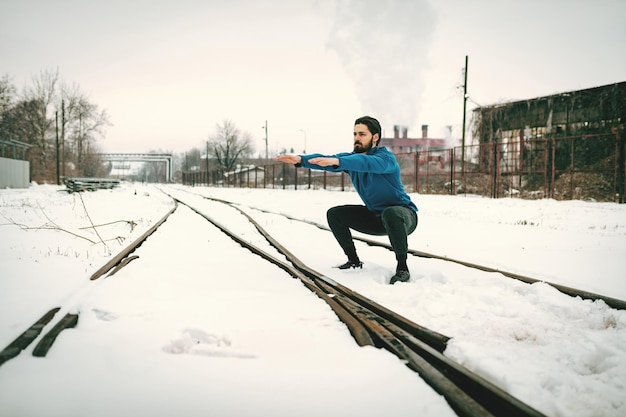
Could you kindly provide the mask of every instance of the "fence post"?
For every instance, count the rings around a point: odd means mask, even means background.
[[[414,154],[414,174],[413,179],[414,185],[413,183],[413,188],[417,193],[417,187],[418,179],[417,181],[418,173],[418,161],[416,155],[417,155],[417,151],[415,151]]]
[[[551,141],[551,167],[550,188],[549,192],[551,198],[554,198],[555,181],[556,173],[556,144],[554,138],[552,138]]]
[[[616,168],[615,166],[616,173],[615,178],[617,203],[626,203],[625,191],[626,181],[626,136],[624,133],[624,123],[614,128],[616,139]]]
[[[549,197],[548,178],[548,165],[549,143],[549,139],[543,139],[544,145],[543,143],[544,153],[544,198],[545,198]]]
[[[492,198],[498,198],[498,193],[497,188],[498,190],[499,177],[498,179],[499,173],[499,154],[498,150],[499,150],[497,138],[495,138],[492,144],[493,162],[493,177],[492,182],[493,186],[492,191]]]
[[[451,148],[449,151],[450,169],[450,184],[451,182],[450,188],[451,186],[450,192],[451,196],[456,194],[455,179],[455,148]]]
[[[575,158],[574,154],[574,137],[570,137],[570,199],[574,200],[574,188],[575,190],[574,183],[575,185],[574,178],[575,169],[574,158]]]
[[[499,198],[499,186],[502,181],[501,163],[502,155],[502,151],[500,146],[496,146],[496,179],[495,198]]]
[[[263,187],[264,189],[268,187],[266,187],[266,182],[268,174],[267,164],[266,164],[264,165],[263,166]]]
[[[420,152],[418,151],[415,152],[416,164],[416,192],[419,192],[420,188]]]
[[[282,167],[282,188],[283,190],[287,187],[285,185],[286,183],[286,164],[283,164]]]

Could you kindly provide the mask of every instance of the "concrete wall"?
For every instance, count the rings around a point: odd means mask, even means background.
[[[28,188],[30,183],[30,168],[29,161],[11,159],[0,157],[0,188]]]

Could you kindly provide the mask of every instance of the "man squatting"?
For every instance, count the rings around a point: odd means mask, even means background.
[[[334,155],[311,154],[305,155],[281,155],[274,160],[294,164],[298,167],[335,172],[344,172],[348,174],[364,205],[343,205],[330,208],[327,212],[328,224],[337,241],[348,258],[347,262],[339,266],[340,269],[361,268],[363,264],[357,254],[350,229],[370,235],[387,235],[396,257],[397,263],[395,274],[390,278],[390,284],[400,281],[405,282],[411,279],[407,264],[407,255],[408,249],[407,236],[416,229],[418,221],[417,213],[418,209],[404,189],[401,179],[399,165],[394,155],[387,148],[378,146],[381,138],[381,125],[375,118],[364,116],[355,120],[353,132],[353,151],[338,153]]]

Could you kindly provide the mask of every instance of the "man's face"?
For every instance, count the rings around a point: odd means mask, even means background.
[[[354,137],[354,153],[366,153],[373,147],[374,143],[378,136],[378,134],[372,135],[367,126],[363,124],[355,124],[353,133]]]

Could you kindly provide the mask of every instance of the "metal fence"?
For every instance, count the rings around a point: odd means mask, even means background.
[[[490,197],[550,198],[561,200],[577,199],[618,202],[623,203],[626,172],[624,138],[618,134],[604,134],[566,137],[508,140],[465,147],[466,161],[461,161],[462,147],[433,151],[395,154],[401,169],[402,181],[407,191],[425,194],[476,194]],[[191,185],[207,185],[233,187],[262,188],[354,190],[349,177],[345,174],[298,168],[284,163],[272,163],[261,166],[252,166],[220,176],[215,172],[189,172],[183,174],[183,183]]]
[[[559,200],[581,199],[588,200],[624,202],[625,171],[624,156],[624,144],[618,135],[605,134],[524,140],[509,140],[469,147],[465,149],[471,157],[471,162],[457,172],[454,179],[455,191],[479,194],[496,198],[510,196],[518,196],[524,198],[553,198]]]

